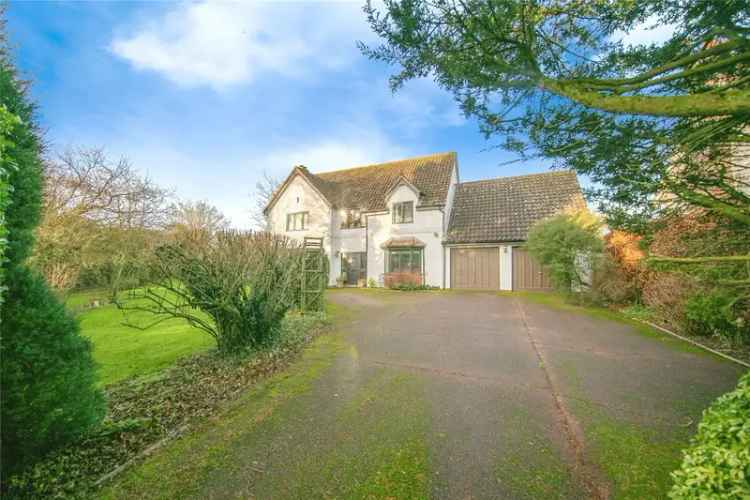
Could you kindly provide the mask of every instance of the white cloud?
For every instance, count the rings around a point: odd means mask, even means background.
[[[117,37],[111,42],[111,50],[138,69],[155,71],[178,84],[186,86],[208,85],[217,89],[250,82],[265,72],[291,78],[302,78],[318,70],[340,68],[360,56],[354,42],[373,37],[358,4],[307,4],[202,2],[179,4],[158,18],[137,26],[133,33]]]
[[[620,31],[616,32],[613,36],[613,40],[621,40],[624,45],[647,45],[655,43],[663,43],[670,39],[674,33],[675,29],[675,25],[665,23],[660,20],[657,15],[653,15],[642,23],[636,26],[628,32]]]

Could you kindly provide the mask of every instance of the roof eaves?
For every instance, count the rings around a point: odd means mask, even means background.
[[[310,178],[313,175],[302,165],[297,165],[292,170],[289,175],[279,188],[274,193],[271,199],[263,210],[263,214],[267,215],[270,210],[277,201],[280,196],[296,176],[302,177],[308,184],[322,199],[329,207],[333,207],[332,203],[318,188]]]

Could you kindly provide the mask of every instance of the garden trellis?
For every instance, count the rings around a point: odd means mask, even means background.
[[[300,307],[302,311],[319,311],[323,309],[324,305],[323,297],[327,282],[328,275],[327,270],[327,264],[323,248],[323,238],[317,237],[305,237],[303,243],[303,252],[302,257]]]

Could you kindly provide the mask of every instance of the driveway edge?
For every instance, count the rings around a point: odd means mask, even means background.
[[[584,455],[584,438],[579,425],[567,409],[560,393],[547,366],[547,362],[532,333],[524,310],[518,298],[514,298],[513,302],[519,314],[529,341],[538,359],[558,411],[563,429],[566,435],[566,440],[570,448],[570,452],[575,459],[575,463],[579,476],[594,499],[605,500],[609,498],[609,487],[598,479],[602,475],[595,465],[587,464]]]

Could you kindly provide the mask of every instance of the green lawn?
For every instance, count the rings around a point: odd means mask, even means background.
[[[72,294],[66,302],[67,307],[76,312],[81,325],[82,333],[93,341],[94,357],[99,366],[100,385],[107,385],[132,376],[141,376],[155,373],[174,362],[178,358],[194,353],[207,350],[214,346],[214,340],[205,333],[189,325],[183,320],[172,319],[147,329],[142,330],[125,325],[125,321],[141,326],[149,325],[149,314],[141,312],[128,312],[127,316],[113,305],[109,304],[104,291],[86,291]],[[85,307],[93,299],[99,299],[101,307],[89,309]]]

